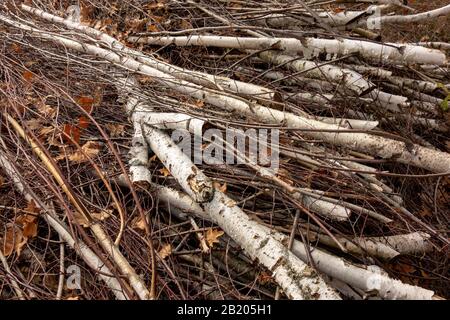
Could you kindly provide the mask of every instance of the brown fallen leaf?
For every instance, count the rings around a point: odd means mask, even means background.
[[[40,103],[37,105],[37,109],[39,113],[46,117],[54,118],[56,115],[56,110],[50,106],[45,104],[46,103]]]
[[[118,137],[122,136],[125,130],[125,125],[117,124],[107,124],[106,127],[107,128],[109,132],[111,137]]]
[[[133,229],[137,229],[145,231],[145,224],[146,224],[144,220],[139,216],[138,217],[134,219],[132,223],[132,227]]]
[[[34,78],[34,74],[32,72],[28,71],[24,71],[22,74],[23,79],[27,82],[31,82]]]
[[[95,101],[93,97],[89,96],[80,96],[75,99],[76,101],[86,112],[91,113],[93,109],[94,103]]]
[[[161,9],[165,8],[166,4],[162,1],[152,1],[148,3],[144,5],[143,4],[143,8],[148,10],[151,11],[157,9]]]
[[[165,167],[161,169],[158,171],[162,174],[163,174],[164,177],[170,176],[171,175],[170,171],[166,168]]]
[[[95,212],[91,213],[91,217],[96,221],[103,221],[107,219],[111,216],[113,210],[109,209],[104,209],[104,210],[97,212]],[[75,211],[74,215],[75,221],[80,225],[85,228],[88,228],[90,225],[88,221],[82,215]]]
[[[99,154],[101,147],[101,145],[97,142],[91,141],[89,141],[82,146],[81,150],[78,150],[71,154],[66,154],[60,155],[54,159],[58,161],[62,160],[66,158],[70,161],[76,163],[81,163],[89,161],[89,157],[91,159],[95,157]]]
[[[422,217],[431,217],[433,216],[433,212],[427,207],[421,207],[423,208],[419,211],[419,215]]]
[[[22,48],[19,44],[13,43],[12,45],[11,43],[11,48],[14,52],[18,54],[22,53]]]
[[[282,180],[292,186],[294,185],[294,182],[292,177],[289,171],[283,168],[279,168],[276,175]]]
[[[88,228],[90,225],[86,218],[79,213],[75,211],[73,214],[74,222],[85,228]]]
[[[226,182],[222,185],[218,182],[217,181],[213,181],[213,187],[217,190],[223,193],[225,193],[227,189],[227,185]]]
[[[211,228],[207,230],[205,239],[209,247],[212,248],[214,244],[215,243],[219,243],[219,237],[220,237],[225,233],[221,230]]]
[[[205,103],[204,102],[203,100],[196,100],[194,104],[195,107],[199,108],[203,108]]]
[[[42,127],[40,131],[39,132],[39,137],[44,137],[55,131],[55,129],[54,128],[50,126],[51,127]]]
[[[273,282],[273,279],[271,275],[265,272],[261,272],[257,277],[260,284],[264,285]]]
[[[28,238],[24,237],[22,230],[18,227],[12,224],[8,224],[2,243],[2,251],[4,256],[6,257],[10,256],[15,251],[19,256],[23,247],[27,242]]]
[[[90,215],[96,220],[99,221],[103,221],[109,218],[112,214],[112,210],[110,209],[104,209],[99,212],[95,212]]]
[[[149,24],[151,25],[147,25],[147,31],[150,32],[158,32],[161,30],[154,24]]]
[[[400,263],[394,264],[393,269],[402,273],[407,274],[411,274],[415,272],[416,270],[417,269],[413,266],[405,263]]]
[[[38,217],[40,210],[32,199],[24,210],[25,213],[20,215],[16,220],[16,223],[22,227],[22,233],[25,238],[32,238],[37,236],[38,226]]]
[[[33,119],[25,121],[25,125],[26,125],[28,129],[32,130],[36,130],[42,128],[42,122],[38,119]]]
[[[161,258],[164,259],[168,257],[172,252],[172,248],[171,244],[165,244],[159,251],[158,253]]]
[[[180,23],[180,27],[182,30],[191,29],[193,28],[193,26],[191,22],[185,19],[181,19]]]
[[[145,76],[141,76],[139,79],[141,84],[145,85],[147,84],[151,84],[155,83],[155,81],[153,77]]]

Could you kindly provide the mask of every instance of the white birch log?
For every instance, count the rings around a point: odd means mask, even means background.
[[[376,20],[378,24],[382,25],[383,23],[387,23],[406,24],[411,23],[420,22],[443,16],[450,14],[450,4],[443,7],[432,10],[425,12],[409,15],[396,15],[390,16],[372,17]],[[360,21],[355,24],[362,27],[365,23]]]
[[[339,243],[350,253],[363,256],[367,255],[385,260],[390,260],[394,258],[401,254],[389,246],[380,242],[367,238],[362,237],[358,238],[352,238],[351,240],[341,237],[336,237]],[[310,241],[318,240],[319,242],[331,247],[339,249],[334,239],[324,234],[312,233],[308,233]]]
[[[450,43],[444,42],[420,42],[412,44],[422,46],[429,47],[434,49],[443,50],[450,50]]]
[[[326,105],[330,104],[330,102],[334,97],[334,95],[330,94],[323,94],[307,92],[300,92],[292,94],[287,94],[283,97],[287,100],[307,102],[315,103],[321,105]]]
[[[321,199],[313,198],[307,195],[303,195],[279,179],[272,171],[262,167],[247,157],[239,154],[237,156],[245,163],[249,165],[253,169],[261,176],[270,180],[284,188],[286,192],[290,193],[292,197],[302,202],[309,209],[333,220],[342,221],[348,220],[350,214],[350,210],[336,203],[331,203]],[[132,115],[132,120],[147,125],[152,125],[151,119],[157,119],[167,121],[170,119],[167,115],[173,115],[163,113],[159,114],[155,113],[153,118],[150,113],[145,113],[143,117],[139,117],[139,113]],[[189,126],[183,125],[178,129],[184,129],[194,134],[198,134],[202,132],[202,123],[199,122],[199,126]],[[193,119],[192,117],[182,114],[175,114],[181,119],[186,120]],[[232,146],[228,145],[227,148],[233,148]],[[225,144],[228,142],[220,140]],[[133,101],[131,98],[129,101]],[[177,129],[176,127],[171,129]]]
[[[353,53],[357,53],[362,57],[367,59],[379,61],[390,61],[395,63],[412,64],[427,64],[444,65],[446,62],[446,54],[438,50],[413,45],[388,43],[382,44],[368,41],[345,39],[328,39],[306,38],[302,41],[294,38],[265,38],[218,36],[198,35],[189,35],[191,36],[157,37],[129,37],[128,41],[133,42],[157,45],[165,45],[174,44],[178,46],[198,46],[230,48],[250,50],[278,49],[284,51],[288,54],[294,54],[303,53],[304,57],[308,59],[324,54],[343,56]]]
[[[264,25],[273,28],[293,28],[295,29],[304,27],[307,24],[316,22],[315,19],[306,12],[303,12],[301,18],[294,18],[291,16],[283,14],[271,14],[256,18],[251,20],[253,23],[259,25]],[[318,11],[316,13],[321,19],[325,23],[332,27],[343,26],[356,19],[359,17],[363,18],[367,18],[365,14],[368,13],[370,14],[369,10],[361,11],[353,11],[347,10],[342,12]]]
[[[324,196],[324,192],[320,190],[313,190],[306,188],[298,188],[297,190],[304,195],[306,195],[309,197],[327,202],[334,204],[338,204],[338,205],[360,213],[366,214],[371,217],[383,223],[391,223],[392,219],[386,217],[372,210],[370,210],[354,204],[339,200]]]
[[[307,208],[322,215],[322,216],[327,217],[333,220],[340,221],[345,221],[349,219],[351,212],[350,210],[338,204],[331,203],[327,201],[320,199],[314,198],[306,195],[300,196],[300,192],[297,197],[294,193],[293,195],[294,198],[299,198]]]
[[[278,65],[282,65],[296,72],[304,72],[306,76],[322,79],[324,78],[335,83],[343,84],[344,86],[360,96],[367,97],[379,102],[383,106],[391,111],[398,112],[403,108],[408,106],[408,99],[404,97],[386,93],[377,89],[374,90],[375,86],[374,84],[364,79],[362,75],[354,71],[327,64],[319,67],[317,63],[311,61],[296,59],[290,56],[278,54],[273,51],[267,51],[259,54],[259,57],[270,63]]]
[[[305,72],[304,76],[323,79],[324,75],[328,78],[327,80],[337,83],[341,83],[346,87],[358,95],[362,95],[376,87],[375,85],[368,82],[359,74],[351,70],[345,69],[328,64],[321,66],[314,62],[296,58],[286,55],[279,54],[273,51],[267,51],[259,53],[259,57],[267,62],[277,65],[282,65],[287,68],[294,70],[296,72]]]
[[[233,150],[237,151],[236,156],[238,159],[257,172],[258,175],[269,180],[283,188],[291,197],[303,203],[307,207],[313,211],[318,213],[333,220],[342,221],[348,220],[351,213],[349,209],[342,206],[337,203],[331,203],[325,200],[311,197],[300,192],[300,189],[293,187],[278,177],[277,176],[274,170],[260,166],[255,160],[234,148],[235,146],[217,136],[214,143],[218,143],[218,147],[222,148],[224,145],[227,150]],[[263,148],[268,147],[268,145],[260,142]],[[237,136],[242,135],[237,129],[236,132]],[[273,149],[272,152],[279,152]],[[230,131],[232,128],[228,128]]]
[[[360,98],[363,102],[365,99],[369,100],[368,103],[373,103],[373,101],[380,104],[383,107],[388,110],[396,113],[400,112],[404,109],[408,108],[411,105],[406,97],[394,95],[376,89],[367,94]],[[324,105],[330,105],[330,101],[334,100],[334,95],[328,94],[318,95],[320,94],[306,93],[298,93],[290,95],[284,95],[285,99],[297,101],[308,101]],[[314,88],[323,91],[335,91],[335,88],[330,88],[327,86],[321,86],[322,83],[319,83],[319,86]],[[298,82],[294,79],[291,79],[292,82]],[[296,68],[296,66],[292,64],[292,68]],[[345,94],[343,91],[342,93],[344,96]],[[343,69],[345,73],[346,69]],[[290,67],[289,63],[287,66]]]
[[[223,228],[230,237],[244,248],[245,252],[253,259],[256,259],[271,270],[276,281],[290,298],[311,299],[340,299],[336,292],[325,284],[323,280],[308,267],[292,257],[292,256],[280,242],[274,240],[271,234],[264,228],[254,221],[250,220],[233,202],[233,201],[220,192],[215,192],[214,200],[206,204],[206,211],[208,211],[213,221]]]
[[[369,130],[367,131],[372,130],[376,128],[377,127],[379,123],[378,121],[364,120],[355,119],[343,118],[318,117],[317,118],[316,116],[316,120],[326,123],[337,125],[340,127],[346,127],[350,129]]]
[[[432,251],[433,247],[430,241],[430,235],[426,233],[422,232],[415,232],[407,234],[390,236],[382,237],[371,237],[366,239],[384,244],[391,247],[395,250],[402,254],[423,254]]]
[[[162,130],[186,130],[190,132],[201,132],[206,121],[184,114],[178,113],[160,113],[144,111],[139,112],[137,109],[133,115],[142,119],[142,123],[155,127]],[[142,112],[142,116],[138,115]]]
[[[436,49],[423,48],[425,47],[411,45],[390,43],[383,44],[367,41],[344,39],[321,39],[311,38],[306,40],[306,47],[312,51],[311,56],[316,56],[321,53],[341,55],[346,55],[352,53],[357,53],[362,57],[370,60],[383,61],[383,62],[390,61],[395,63],[412,64],[427,64],[444,65],[446,62],[446,54]]]
[[[361,74],[366,74],[377,77],[387,78],[391,76],[392,76],[392,71],[380,68],[381,67],[375,67],[363,65],[351,64],[344,64],[344,67],[355,71]]]
[[[403,199],[399,195],[395,194],[392,188],[388,186],[384,183],[376,178],[375,174],[365,173],[356,173],[368,181],[372,189],[384,192],[400,205],[403,203]],[[347,161],[343,160],[344,161],[340,161],[345,167],[361,171],[371,171],[375,173],[376,169],[363,164],[351,161]]]
[[[396,85],[400,88],[408,87],[412,89],[427,93],[432,93],[439,88],[438,84],[430,81],[426,81],[407,78],[405,78],[394,76],[391,76],[387,77],[383,77],[387,80]]]
[[[133,184],[147,185],[151,183],[151,174],[147,167],[149,158],[148,146],[142,132],[142,127],[141,123],[137,121],[133,121],[133,114],[135,109],[140,109],[144,104],[137,99],[132,95],[128,95],[128,92],[124,90],[121,91],[119,86],[119,95],[120,99],[124,100],[126,107],[126,112],[133,125],[134,131],[131,146],[129,153],[130,177]],[[125,100],[121,98],[126,97]]]
[[[390,111],[394,113],[400,113],[404,112],[404,109],[408,109],[410,105],[408,98],[384,92],[380,90],[376,89],[365,95],[373,100],[373,101],[378,102],[381,106]]]
[[[131,180],[133,184],[146,184],[150,183],[151,179],[151,175],[147,167],[149,158],[148,157],[148,147],[144,137],[143,137],[141,124],[137,122],[133,123],[134,130],[134,134],[132,140],[132,145],[129,152],[130,157],[129,162],[130,167],[129,170],[131,174]]]
[[[382,299],[397,300],[432,300],[435,292],[419,287],[406,284],[382,274],[375,273],[363,267],[359,267],[352,264],[350,262],[327,253],[319,249],[315,248],[310,251],[310,255],[314,261],[314,264],[318,270],[330,276],[350,285],[361,289],[367,293],[371,293],[376,292]],[[303,243],[295,239],[291,250],[303,261],[308,261],[309,256]],[[273,233],[281,241],[288,242],[288,238],[280,233]]]
[[[359,73],[366,74],[387,80],[399,86],[400,88],[407,87],[428,93],[432,93],[439,88],[438,84],[435,82],[419,80],[401,77],[392,75],[392,71],[387,70],[375,67],[360,65],[351,64],[351,65],[346,64],[345,67],[354,70]]]
[[[314,79],[310,77],[294,76],[288,76],[284,73],[279,71],[266,71],[255,68],[251,70],[258,72],[256,73],[262,74],[266,78],[279,81],[279,80],[283,79],[282,82],[291,85],[301,84],[305,86],[305,89],[312,89],[321,92],[333,92],[336,88],[336,84],[326,81],[318,79]]]

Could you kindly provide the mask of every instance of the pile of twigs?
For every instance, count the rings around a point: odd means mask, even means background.
[[[3,44],[0,55],[0,100],[2,119],[0,142],[0,187],[2,194],[0,225],[0,298],[5,299],[380,299],[439,299],[448,295],[448,195],[450,164],[449,125],[450,71],[446,53],[450,47],[446,39],[413,39],[402,43],[384,39],[383,28],[444,18],[450,13],[450,4],[423,14],[399,1],[207,1],[121,1],[85,0],[76,5],[64,0],[10,1],[0,4],[0,37]],[[258,146],[268,152],[262,160],[224,138],[231,132],[241,139],[244,132],[269,133],[272,140]],[[208,153],[216,160],[235,155],[239,163],[198,161],[197,155]]]

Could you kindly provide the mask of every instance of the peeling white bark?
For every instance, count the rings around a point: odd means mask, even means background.
[[[440,50],[450,50],[450,43],[444,42],[420,42],[418,43],[414,43],[414,45],[416,45],[428,47]]]
[[[417,286],[408,285],[398,280],[393,279],[383,274],[374,273],[366,268],[356,266],[345,260],[332,255],[316,248],[310,250],[310,254],[314,261],[314,264],[318,270],[328,275],[352,286],[359,288],[367,293],[371,293],[376,292],[382,299],[399,300],[430,300],[434,297],[434,292]],[[306,251],[305,246],[302,242],[295,240],[292,247],[292,251],[303,261],[308,261],[308,255]],[[281,241],[288,241],[287,237],[279,233],[276,233],[277,238]]]
[[[298,19],[292,17],[288,15],[280,14],[269,14],[257,19],[252,19],[252,23],[260,25],[264,25],[273,28],[300,28],[304,27],[308,23],[312,23],[316,22],[315,19],[306,12],[304,12],[304,16]],[[339,12],[317,11],[316,13],[321,20],[325,23],[332,27],[341,26],[345,25],[349,22],[361,16],[364,18],[365,11],[347,11]]]
[[[311,38],[307,40],[307,48],[312,51],[311,56],[316,56],[322,53],[340,55],[344,55],[352,53],[357,53],[362,57],[367,59],[386,62],[389,61],[396,63],[413,64],[427,64],[444,65],[446,62],[446,54],[436,49],[423,48],[425,47],[411,45],[390,43],[382,44],[367,41],[344,39],[321,39]]]
[[[379,123],[378,121],[364,120],[355,119],[343,118],[318,117],[317,117],[316,120],[326,123],[337,125],[341,127],[346,127],[350,129],[369,130],[367,131],[372,130],[376,128],[377,127]]]
[[[422,232],[414,232],[407,234],[390,236],[382,237],[376,237],[366,238],[372,241],[378,242],[391,247],[397,251],[402,254],[423,254],[432,251],[433,247],[430,241],[430,235],[426,233]]]
[[[340,205],[332,203],[319,199],[304,195],[305,196],[301,197],[302,201],[307,208],[322,215],[322,216],[330,218],[337,221],[345,221],[349,219],[351,212],[350,210]]]
[[[443,7],[432,10],[425,12],[420,13],[411,15],[403,15],[383,16],[375,19],[381,24],[386,23],[391,23],[404,24],[418,22],[432,19],[437,17],[446,15],[450,14],[450,4]],[[361,22],[358,24],[361,25]]]
[[[401,254],[389,246],[380,242],[372,240],[373,239],[363,237],[359,238],[354,238],[350,241],[345,238],[341,237],[336,237],[340,244],[350,253],[351,253],[363,256],[367,255],[379,258],[385,260],[389,260],[394,258]],[[325,234],[311,233],[310,231],[309,236],[310,241],[319,240],[319,242],[331,247],[339,248],[336,243],[332,238]]]
[[[427,64],[444,65],[446,62],[446,54],[438,50],[413,45],[389,43],[383,44],[368,41],[345,39],[328,39],[306,38],[302,41],[294,38],[265,38],[218,36],[198,35],[188,35],[190,36],[158,37],[131,37],[127,40],[133,42],[157,45],[165,45],[174,44],[178,46],[210,46],[250,50],[278,49],[284,51],[289,54],[297,54],[302,53],[306,59],[318,56],[322,54],[343,56],[353,53],[357,53],[362,57],[367,59],[379,61],[390,61],[395,63],[414,64]]]

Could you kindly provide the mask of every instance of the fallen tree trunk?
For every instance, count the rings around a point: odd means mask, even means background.
[[[293,38],[262,38],[215,36],[192,35],[188,36],[166,37],[130,37],[127,41],[155,45],[167,45],[174,44],[178,46],[204,46],[208,47],[213,46],[225,48],[232,48],[246,50],[254,50],[277,49],[293,54],[303,53],[304,57],[308,59],[324,54],[341,56],[351,54],[357,54],[366,59],[380,61],[388,61],[394,63],[414,64],[412,63],[443,65],[446,63],[446,55],[439,50],[426,48],[419,46],[388,43],[382,44],[367,41],[344,39],[327,39],[307,38],[300,40]]]

